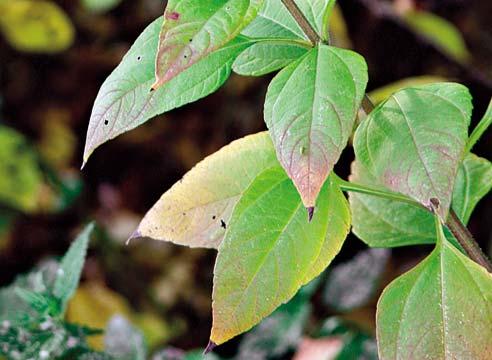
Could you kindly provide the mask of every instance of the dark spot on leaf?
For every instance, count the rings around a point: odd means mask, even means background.
[[[156,89],[153,88],[151,88],[149,92],[152,92]]]
[[[186,216],[186,213],[184,212],[181,214],[184,216]]]
[[[139,61],[143,58],[140,56],[138,56],[137,59]]]
[[[107,121],[106,119],[104,122],[104,125],[108,125],[109,123],[108,119]]]
[[[221,227],[225,229],[227,228],[227,226],[223,219],[221,219]]]
[[[212,215],[212,219],[215,220],[216,218],[215,214],[213,217]]]
[[[191,38],[190,37],[189,42],[192,42],[194,40]]]
[[[180,18],[180,14],[176,12],[169,12],[171,13],[166,13],[166,19],[171,20],[178,20]]]

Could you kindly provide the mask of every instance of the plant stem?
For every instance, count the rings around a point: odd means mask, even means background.
[[[293,17],[304,33],[308,38],[315,47],[321,40],[320,36],[309,22],[297,5],[294,0],[282,0],[283,5],[284,5]]]
[[[390,191],[383,190],[372,187],[366,185],[360,184],[355,183],[344,180],[335,175],[339,186],[341,190],[348,192],[355,192],[387,199],[405,203],[428,210],[428,209],[421,204],[415,201],[409,197],[405,195]]]
[[[483,252],[469,231],[464,224],[463,224],[454,211],[455,210],[450,209],[449,215],[445,225],[446,225],[455,237],[470,258],[485,268],[488,272],[492,273],[492,264],[488,258]]]
[[[367,94],[365,94],[361,105],[365,113],[368,115],[374,110],[375,106],[374,104]]]

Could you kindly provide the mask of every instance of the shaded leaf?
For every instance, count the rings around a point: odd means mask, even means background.
[[[404,14],[403,19],[411,28],[419,34],[427,38],[445,53],[452,57],[460,62],[466,62],[470,59],[470,55],[463,37],[459,30],[450,22],[443,18],[426,11],[411,11]]]
[[[270,138],[266,132],[262,132],[235,141],[205,159],[188,172],[182,179],[166,192],[145,216],[138,228],[137,235],[144,236],[159,240],[171,241],[175,243],[192,247],[200,247],[217,248],[222,241],[225,231],[223,224],[228,224],[233,210],[240,197],[257,175],[266,169],[278,164]]]
[[[462,359],[485,359],[492,350],[492,278],[486,270],[463,255],[447,242],[441,229],[438,232],[438,240],[435,250],[415,268],[394,281],[385,289],[378,303],[377,318],[377,330],[379,354],[382,360],[399,358]]]
[[[158,51],[156,57],[155,82],[152,86],[155,90],[209,54],[220,48],[238,35],[245,26],[254,19],[263,4],[263,0],[218,0],[212,1],[178,0],[169,0],[164,15],[164,22],[160,33]]]
[[[449,209],[455,180],[459,165],[463,157],[472,108],[471,97],[466,87],[452,83],[437,83],[402,90],[393,95],[386,101],[377,107],[359,127],[356,132],[354,143],[356,158],[378,183],[392,190],[409,196],[430,209],[430,199],[435,198],[440,201],[439,214],[445,220]]]
[[[347,143],[348,139],[352,132],[355,120],[367,83],[367,67],[363,58],[359,55],[350,51],[322,45],[313,49],[303,57],[282,70],[272,81],[267,92],[265,106],[265,119],[276,150],[278,159],[296,186],[306,207],[314,206],[319,191]]]
[[[259,42],[251,46],[241,53],[233,63],[233,70],[238,74],[248,76],[261,76],[278,70],[288,65],[302,56],[309,50],[304,47],[293,43],[284,42],[280,43],[266,41],[264,42]]]
[[[116,314],[109,322],[106,328],[104,341],[106,354],[107,353],[117,359],[122,360],[145,360],[147,351],[142,333],[136,329],[124,318]]]
[[[138,38],[118,66],[106,80],[102,86],[97,97],[93,108],[89,125],[84,153],[84,162],[86,162],[91,154],[98,146],[111,139],[138,126],[154,116],[199,99],[217,90],[229,76],[233,61],[237,55],[252,43],[241,37],[232,41],[222,48],[214,52],[181,73],[156,91],[150,91],[154,76],[154,60],[156,55],[161,17],[149,25]]]
[[[75,292],[78,286],[82,270],[84,265],[88,244],[90,240],[90,236],[94,228],[94,224],[87,225],[72,244],[62,260],[54,283],[53,290],[54,296],[60,300],[63,308],[64,308]]]
[[[368,249],[360,253],[350,260],[332,268],[328,274],[323,294],[324,303],[337,311],[345,312],[366,305],[373,297],[378,289],[382,275],[384,274],[389,258],[391,252],[387,249]]]
[[[42,182],[42,175],[34,152],[27,142],[23,135],[8,127],[0,125],[0,172],[8,176],[0,176],[0,203],[22,211],[31,212],[37,209],[38,205],[38,198]]]
[[[99,13],[103,13],[108,11],[116,7],[120,4],[122,0],[82,0],[82,3],[84,7],[88,10],[92,12]]]
[[[56,53],[67,49],[72,43],[74,39],[74,29],[70,20],[64,12],[55,2],[40,0],[16,0],[14,1],[4,1],[0,2],[0,11],[2,15],[0,18],[0,29],[9,43],[19,51],[39,53]]]
[[[290,299],[302,285],[307,283],[322,272],[340,250],[349,229],[350,217],[347,201],[337,186],[335,181],[330,178],[323,187],[312,222],[308,222],[307,214],[291,181],[280,167],[276,167],[265,171],[257,177],[243,195],[234,210],[225,238],[220,247],[214,273],[213,308],[213,324],[210,341],[220,344],[251,328],[280,305]]]

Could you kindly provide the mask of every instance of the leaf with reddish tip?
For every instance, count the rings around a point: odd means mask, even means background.
[[[273,80],[268,89],[265,106],[265,120],[276,149],[278,159],[296,186],[306,207],[314,206],[319,191],[345,147],[352,132],[357,112],[364,94],[367,81],[367,67],[363,58],[355,52],[322,45],[313,49],[303,57],[282,70]]]
[[[492,280],[491,274],[457,250],[446,240],[440,226],[435,250],[415,268],[394,281],[385,289],[379,301],[377,311],[377,331],[379,355],[382,360],[391,359],[489,359],[492,351]]]
[[[392,190],[409,196],[430,209],[430,199],[435,198],[440,201],[439,214],[445,220],[450,206],[454,184],[459,166],[463,157],[472,108],[470,93],[466,87],[452,83],[438,83],[401,90],[376,108],[357,130],[354,142],[354,147],[357,159],[378,183]]]
[[[334,179],[329,178],[322,188],[313,219],[308,223],[306,211],[294,186],[282,168],[278,166],[262,172],[244,193],[235,208],[224,239],[220,247],[214,273],[213,306],[213,326],[211,334],[211,341],[220,344],[251,328],[292,297],[302,285],[306,284],[321,273],[338,253],[347,235],[350,225],[350,215],[347,201]]]
[[[166,192],[145,216],[138,228],[137,232],[139,237],[148,237],[158,240],[170,241],[177,244],[194,247],[217,248],[222,241],[225,231],[225,224],[228,224],[233,210],[241,195],[258,174],[268,168],[279,165],[272,144],[267,132],[262,132],[235,141],[203,160],[185,175],[183,179]]]
[[[118,66],[106,80],[102,86],[96,99],[92,112],[89,125],[84,153],[84,163],[96,148],[107,141],[138,126],[153,117],[206,96],[218,89],[227,79],[230,75],[232,64],[237,55],[253,43],[242,37],[238,37],[222,48],[210,54],[155,91],[150,92],[154,77],[155,66],[154,61],[157,49],[161,17],[147,27],[135,42]]]
[[[155,82],[151,88],[157,89],[164,84],[209,54],[220,48],[236,37],[255,17],[263,4],[263,0],[221,0],[207,1],[185,0],[169,0],[164,15],[164,22],[160,33],[158,50],[156,58],[155,75]]]

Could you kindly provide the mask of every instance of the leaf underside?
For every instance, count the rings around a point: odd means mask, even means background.
[[[275,167],[260,174],[245,192],[234,210],[225,238],[220,247],[214,273],[213,308],[213,322],[211,341],[220,344],[249,329],[294,295],[301,286],[320,274],[339,251],[347,234],[350,224],[350,216],[347,201],[333,180],[328,179],[321,192],[320,199],[312,222],[308,222],[307,215],[300,198],[291,181],[280,167]]]

